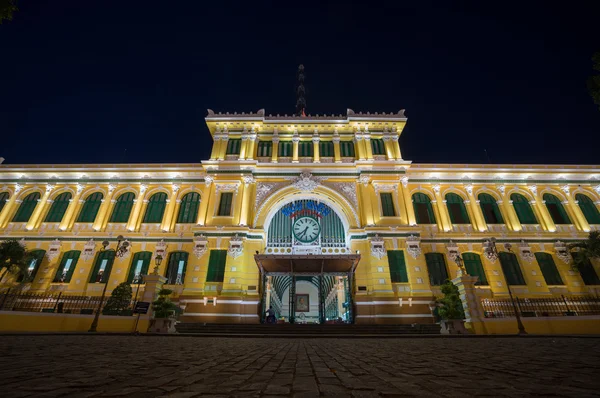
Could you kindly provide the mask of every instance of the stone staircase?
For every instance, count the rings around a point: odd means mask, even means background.
[[[206,336],[227,336],[278,337],[350,337],[357,336],[366,337],[371,336],[376,337],[408,335],[436,335],[440,335],[440,326],[436,324],[394,325],[350,325],[328,324],[324,325],[316,324],[303,325],[299,324],[280,324],[276,325],[256,324],[214,324],[192,323],[179,323],[175,326],[179,334],[190,334]]]

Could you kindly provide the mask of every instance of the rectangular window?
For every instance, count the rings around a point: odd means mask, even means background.
[[[108,263],[108,259],[103,259],[99,268],[97,275],[96,281],[101,283],[104,282],[103,277],[105,271]]]
[[[407,283],[408,279],[407,270],[405,262],[404,253],[402,250],[388,250],[387,253],[390,272],[391,278],[392,283]]]
[[[223,192],[221,195],[217,215],[220,216],[231,216],[232,201],[233,197],[233,192]]]
[[[544,277],[545,281],[547,285],[564,285],[556,265],[551,255],[547,253],[539,252],[535,254],[536,259]]]
[[[341,141],[340,144],[341,157],[355,157],[355,151],[354,142],[352,141]]]
[[[299,142],[299,156],[302,157],[312,157],[313,155],[313,142],[311,141],[303,141]]]
[[[385,148],[384,143],[382,139],[371,139],[370,142],[371,140],[372,151],[373,155],[385,155]]]
[[[258,146],[258,151],[257,156],[260,157],[271,157],[272,155],[272,144],[274,144],[270,141],[259,141]]]
[[[319,143],[319,147],[320,157],[333,157],[334,155],[334,151],[333,142],[331,141],[320,141]]]
[[[526,285],[526,283],[516,256],[514,253],[500,252],[499,257],[501,265],[506,281],[508,285]]]
[[[225,269],[227,256],[227,250],[211,250],[210,255],[206,282],[223,282],[224,278]]]
[[[384,217],[395,217],[396,215],[394,206],[392,193],[381,193],[380,195],[381,199],[382,213]]]
[[[226,152],[227,155],[231,155],[240,154],[241,146],[241,139],[229,139],[228,142]]]
[[[293,143],[290,141],[280,141],[279,146],[279,151],[278,156],[281,157],[292,157],[293,155]]]
[[[138,260],[135,266],[135,268],[133,274],[132,284],[138,284],[142,282],[141,274],[143,265],[144,265],[144,260]]]
[[[433,286],[438,286],[443,284],[448,278],[448,274],[445,261],[443,254],[439,253],[426,253],[425,256],[430,279],[430,284]]]

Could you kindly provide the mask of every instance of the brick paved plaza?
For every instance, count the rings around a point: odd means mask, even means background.
[[[600,338],[484,338],[298,339],[106,336],[0,336],[0,376],[2,397],[175,397],[242,397],[295,396],[302,397],[329,396],[345,397],[408,396],[562,396],[585,397],[597,396],[600,389]]]

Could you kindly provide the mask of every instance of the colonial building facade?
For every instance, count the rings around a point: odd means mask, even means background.
[[[459,262],[474,279],[476,300],[508,297],[508,292],[523,299],[596,294],[600,291],[599,268],[574,271],[565,244],[584,238],[600,225],[600,170],[598,166],[439,164],[414,164],[403,158],[398,140],[407,120],[404,113],[356,113],[349,109],[346,114],[302,117],[266,115],[263,109],[255,113],[207,113],[206,122],[214,142],[210,159],[194,164],[0,165],[0,234],[20,240],[34,255],[29,268],[28,291],[93,296],[100,295],[106,283],[108,293],[121,282],[128,282],[143,295],[145,274],[160,274],[184,311],[180,319],[187,322],[259,323],[269,307],[284,322],[433,323],[431,300],[440,294],[440,284],[459,275]],[[129,243],[127,255],[116,258],[114,250],[119,234]],[[0,283],[4,291],[18,282],[7,272]],[[154,265],[157,254],[165,259],[159,266]]]

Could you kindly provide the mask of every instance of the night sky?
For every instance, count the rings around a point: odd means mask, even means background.
[[[7,164],[30,163],[185,163],[208,159],[211,139],[204,122],[207,107],[217,111],[254,112],[264,107],[267,114],[295,112],[295,82],[297,65],[305,64],[308,114],[345,113],[348,107],[358,111],[396,112],[404,107],[409,121],[400,141],[404,159],[419,163],[487,163],[484,147],[492,163],[600,164],[597,154],[600,129],[600,111],[586,91],[586,79],[593,73],[591,55],[600,49],[600,1],[549,2],[545,1],[396,1],[386,4],[374,2],[245,1],[238,3],[223,1],[193,1],[21,0],[13,21],[0,26],[0,154]]]

